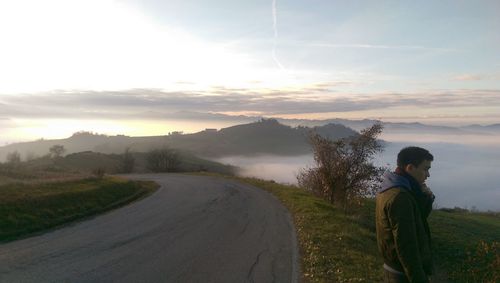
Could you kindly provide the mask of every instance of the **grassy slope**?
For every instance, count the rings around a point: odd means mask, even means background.
[[[500,282],[500,217],[497,215],[476,213],[458,212],[453,213],[441,211],[436,211],[431,214],[430,220],[430,224],[433,235],[434,250],[436,251],[436,259],[448,273],[453,282]]]
[[[65,182],[30,184],[10,184],[0,186],[0,242],[10,241],[37,232],[112,209],[138,199],[155,191],[157,187],[156,183],[150,182],[129,181],[110,177],[102,179],[89,179]]]
[[[114,154],[106,154],[95,152],[87,151],[70,154],[63,157],[53,158],[46,156],[23,162],[14,165],[10,164],[0,163],[0,185],[13,182],[37,182],[49,179],[80,178],[84,175],[88,176],[95,170],[99,168],[104,169],[105,173],[112,174],[121,173],[121,169],[123,165],[122,155]],[[186,151],[177,150],[180,163],[176,169],[179,172],[195,172],[200,171],[215,172],[221,174],[232,175],[236,171],[235,167],[198,157]],[[150,172],[147,165],[147,153],[141,152],[132,153],[135,160],[134,173],[140,173]]]
[[[378,254],[374,229],[372,222],[363,217],[346,217],[343,212],[326,202],[298,188],[250,178],[244,178],[243,181],[266,190],[277,196],[289,210],[293,216],[299,240],[302,265],[303,280],[307,282],[382,282],[381,268],[382,262]]]
[[[382,262],[377,249],[374,221],[374,200],[367,200],[364,207],[360,208],[355,216],[347,216],[339,209],[301,189],[272,182],[249,178],[239,178],[243,181],[268,191],[278,197],[289,210],[293,216],[298,235],[301,252],[303,279],[307,282],[382,282]],[[494,215],[466,213],[452,213],[440,211],[434,211],[429,218],[433,235],[434,247],[439,274],[435,276],[436,282],[498,282],[500,269],[499,239],[500,231],[500,217]]]

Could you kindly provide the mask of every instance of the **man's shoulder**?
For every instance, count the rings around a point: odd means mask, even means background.
[[[395,216],[402,217],[410,216],[416,205],[415,201],[410,192],[403,188],[399,187],[395,187],[382,192],[377,195],[376,206],[377,211],[383,211],[389,215]]]
[[[402,187],[393,187],[382,192],[378,193],[376,197],[379,202],[388,203],[397,202],[401,202],[411,201],[412,199],[410,192],[406,189]]]
[[[394,187],[387,189],[382,192],[377,193],[377,196],[396,196],[401,195],[406,196],[410,196],[410,192],[405,188],[401,186],[394,186]]]

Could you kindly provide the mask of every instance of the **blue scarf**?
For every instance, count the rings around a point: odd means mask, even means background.
[[[383,179],[379,193],[380,193],[392,188],[396,187],[400,187],[409,191],[413,193],[417,196],[424,196],[424,193],[422,192],[421,185],[414,178],[399,167],[393,172],[387,171],[383,174]]]

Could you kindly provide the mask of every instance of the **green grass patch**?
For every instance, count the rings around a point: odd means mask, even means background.
[[[342,210],[317,197],[303,190],[296,187],[250,178],[244,178],[240,180],[270,192],[278,198],[288,209],[292,214],[297,233],[300,248],[302,273],[304,282],[382,282],[382,272],[381,267],[383,263],[378,253],[375,232],[374,221],[370,221],[365,214],[371,209],[363,209],[355,216],[346,216]]]
[[[252,178],[234,178],[265,190],[276,196],[288,209],[293,217],[300,247],[303,282],[382,282],[383,271],[382,266],[383,262],[377,248],[375,229],[375,201],[368,198],[352,215],[345,215],[342,210],[300,188]],[[499,243],[500,227],[500,218],[498,214],[445,212],[437,210],[432,212],[429,219],[433,241],[433,247],[438,273],[434,278],[434,282],[500,282],[500,247]]]
[[[433,239],[435,257],[438,263],[447,271],[448,275],[452,282],[500,282],[500,217],[494,214],[463,212],[447,212],[438,210],[433,212],[429,220],[431,228]]]
[[[153,182],[141,181],[130,181],[114,177],[108,177],[101,179],[91,178],[75,181],[33,184],[14,183],[0,186],[0,242],[10,241],[52,228],[56,226],[94,215],[124,205],[154,192],[159,186]]]

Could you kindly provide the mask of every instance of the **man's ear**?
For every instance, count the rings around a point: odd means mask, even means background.
[[[414,165],[410,163],[411,164],[407,164],[404,169],[406,173],[407,172],[408,173],[413,171],[415,168],[415,166]]]

